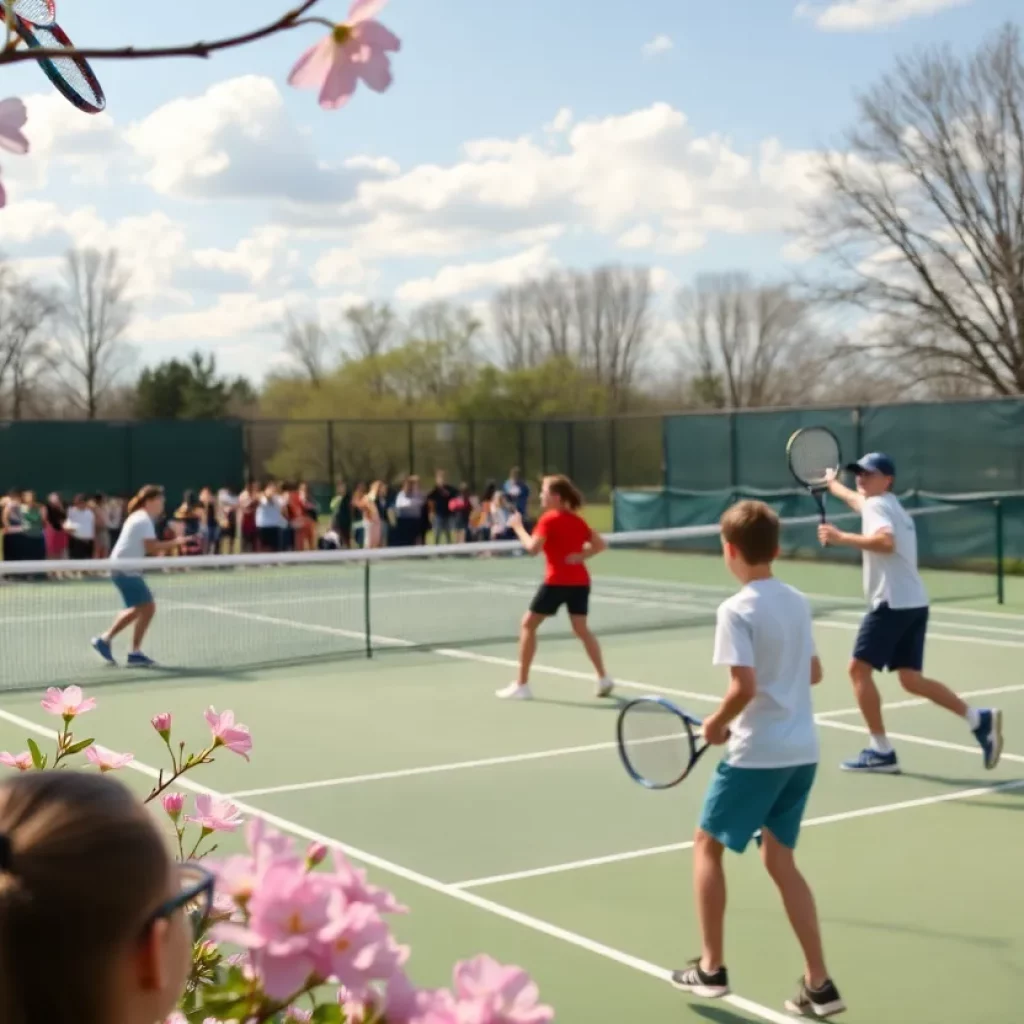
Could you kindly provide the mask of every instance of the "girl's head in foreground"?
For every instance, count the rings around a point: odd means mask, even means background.
[[[770,574],[771,566],[779,552],[779,520],[777,514],[766,504],[760,501],[744,500],[732,505],[723,515],[720,522],[722,544],[725,562],[731,573],[742,582],[760,576]]]
[[[569,478],[563,475],[556,475],[543,478],[540,500],[542,507],[546,510],[559,510],[563,509],[575,512],[579,510],[583,503],[582,495]]]
[[[183,910],[173,904],[182,891],[182,879],[148,810],[122,785],[106,776],[68,771],[27,772],[0,784],[0,1020],[5,1024],[147,1024],[164,1019],[172,1011],[188,977],[193,935]]]

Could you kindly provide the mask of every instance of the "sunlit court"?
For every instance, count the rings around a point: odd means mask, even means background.
[[[255,736],[251,765],[223,752],[198,781],[303,841],[338,843],[414,909],[397,932],[414,943],[416,977],[441,981],[451,961],[482,948],[529,969],[564,1021],[625,1018],[639,1005],[647,1017],[741,1022],[788,1020],[780,1007],[798,973],[799,954],[755,850],[729,860],[728,936],[734,992],[721,1003],[694,1002],[667,985],[667,975],[689,956],[696,940],[689,857],[696,817],[715,754],[676,790],[650,793],[627,778],[615,748],[614,723],[621,703],[637,695],[663,694],[698,717],[716,705],[724,679],[710,664],[714,609],[731,588],[717,555],[684,550],[680,536],[660,540],[614,546],[595,573],[592,616],[618,687],[614,701],[593,697],[593,676],[561,618],[542,632],[531,703],[499,703],[493,692],[515,675],[515,624],[536,580],[537,562],[509,556],[368,559],[358,556],[334,564],[192,569],[151,575],[163,607],[151,648],[162,667],[147,674],[97,665],[87,639],[110,613],[109,581],[74,580],[5,587],[0,635],[36,688],[4,694],[0,746],[14,748],[26,730],[48,727],[37,700],[47,674],[80,679],[101,704],[90,723],[112,748],[137,751],[136,785],[148,786],[146,750],[155,752],[149,715],[168,708],[198,736],[205,707],[233,707]],[[988,773],[964,724],[883,682],[889,727],[904,764],[902,776],[853,776],[837,769],[864,739],[845,669],[859,617],[857,567],[794,560],[780,563],[779,575],[811,593],[826,679],[814,695],[823,757],[798,849],[803,868],[814,881],[826,942],[857,1020],[950,1022],[1005,1020],[1017,991],[1022,903],[1015,877],[1024,784],[1024,753],[1011,724],[1000,768]],[[1024,697],[1017,669],[1024,646],[1024,591],[1010,578],[1002,606],[994,602],[992,576],[933,571],[927,578],[936,594],[928,663],[963,694],[1003,708],[1009,724],[1018,720]],[[969,992],[959,983],[964,972],[977,982]]]

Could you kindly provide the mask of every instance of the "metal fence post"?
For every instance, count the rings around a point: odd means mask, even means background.
[[[997,603],[1001,605],[1005,603],[1004,543],[1004,528],[1003,507],[1001,501],[997,499],[993,502],[995,517],[995,546],[997,589]]]

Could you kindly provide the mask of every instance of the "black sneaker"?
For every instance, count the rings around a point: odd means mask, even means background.
[[[672,984],[677,988],[703,998],[720,998],[730,993],[727,971],[724,966],[720,967],[713,973],[708,973],[701,969],[699,958],[690,962],[686,968],[672,973],[671,980]]]
[[[811,990],[805,980],[801,979],[799,989],[795,999],[785,1001],[786,1011],[806,1017],[827,1018],[845,1011],[846,1006],[835,985],[831,980],[826,981],[819,989]]]

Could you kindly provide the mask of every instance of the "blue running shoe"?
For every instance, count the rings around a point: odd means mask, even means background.
[[[94,637],[91,641],[92,648],[110,665],[115,666],[117,663],[113,655],[110,643],[101,637]]]
[[[841,768],[846,771],[866,773],[899,774],[900,768],[895,751],[885,754],[880,753],[870,748],[866,748],[855,758],[842,763]]]
[[[983,751],[985,769],[992,770],[997,766],[1000,760],[1003,748],[1002,719],[1002,711],[995,709],[983,709],[979,711],[980,721],[978,728],[972,731]]]
[[[133,652],[128,655],[127,660],[128,667],[145,668],[155,667],[156,663],[141,652]]]

